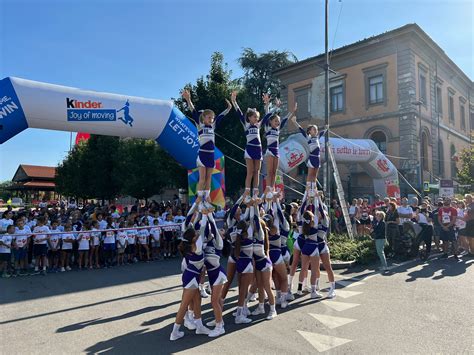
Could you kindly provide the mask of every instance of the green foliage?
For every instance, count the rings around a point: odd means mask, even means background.
[[[10,190],[7,190],[8,187],[12,185],[12,181],[5,181],[0,183],[0,199],[1,199],[6,202],[8,199],[12,197],[12,194]]]
[[[62,163],[58,166],[56,179],[57,191],[64,195],[85,198],[97,198],[105,200],[111,199],[123,194],[130,195],[136,198],[148,198],[155,194],[159,194],[164,187],[171,186],[181,187],[186,186],[186,172],[165,152],[152,141],[133,139],[121,139],[114,137],[92,135],[88,141],[75,146]]]
[[[262,94],[269,92],[274,96],[278,96],[280,92],[280,84],[276,77],[273,74],[273,72],[297,61],[296,56],[290,52],[286,51],[281,52],[276,50],[272,50],[261,54],[256,53],[250,48],[245,48],[243,51],[241,56],[238,61],[244,72],[243,85],[253,97],[260,101]]]
[[[291,63],[296,59],[291,53],[285,52],[271,51],[261,54],[257,54],[250,49],[244,49],[239,61],[245,73],[244,78],[232,80],[232,73],[224,62],[222,53],[216,52],[212,55],[209,75],[197,79],[196,84],[187,84],[186,88],[191,92],[191,97],[197,110],[212,109],[218,114],[226,108],[225,98],[230,99],[230,95],[233,90],[239,90],[238,101],[241,109],[245,111],[247,107],[253,107],[263,112],[263,104],[261,98],[262,93],[269,91],[275,96],[279,95],[279,83],[273,75],[273,71]],[[232,110],[217,128],[216,141],[216,146],[223,152],[227,159],[225,160],[226,190],[227,195],[235,197],[243,186],[246,170],[243,157],[243,151],[235,146],[245,148],[245,139],[243,129],[236,113]],[[190,117],[191,114],[184,101],[180,98],[175,100],[175,105]]]
[[[59,193],[66,196],[70,196],[86,198],[89,197],[87,191],[87,174],[83,167],[85,160],[85,151],[87,148],[87,143],[82,143],[77,145],[70,151],[68,155],[57,168],[55,182],[56,180],[56,188]]]
[[[328,243],[330,248],[331,258],[335,260],[346,261],[355,261],[360,264],[368,264],[378,259],[377,256],[374,242],[370,236],[363,236],[352,239],[346,234],[331,234],[328,239]]]
[[[458,172],[458,179],[460,184],[467,185],[474,185],[474,146],[469,147],[471,148],[466,148],[461,152],[460,157],[461,167]]]
[[[172,186],[173,182],[182,181],[182,175],[186,175],[184,169],[179,169],[177,165],[171,157],[167,154],[152,140],[128,139],[121,142],[119,150],[119,180],[122,193],[138,199],[147,199],[156,194],[160,194],[165,187]]]

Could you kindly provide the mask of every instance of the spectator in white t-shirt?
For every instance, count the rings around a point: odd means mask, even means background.
[[[397,211],[399,215],[399,221],[400,219],[399,225],[402,226],[404,222],[406,222],[411,221],[414,216],[413,214],[413,210],[411,206],[408,206],[408,199],[406,198],[402,198],[401,202],[401,206],[397,207]]]
[[[127,238],[128,244],[128,248],[127,246],[128,252],[128,262],[137,262],[136,253],[136,245],[137,231],[134,227],[134,225],[133,221],[129,221],[128,223],[128,227],[127,234],[128,240]]]
[[[78,266],[79,270],[82,270],[82,265],[86,270],[88,267],[88,256],[90,247],[91,237],[90,230],[90,226],[87,222],[83,225],[82,230],[78,235],[77,239],[78,245],[78,251],[79,255],[78,262]]]
[[[148,245],[149,237],[150,234],[147,228],[142,228],[138,230],[139,253],[139,259],[142,260],[146,257],[146,261],[149,262],[150,260],[150,254]],[[141,227],[146,227],[148,223],[147,223],[145,219],[141,224]],[[144,256],[143,254],[144,251]]]
[[[152,256],[154,260],[161,258],[160,247],[161,229],[158,227],[159,221],[158,219],[154,219],[153,223],[153,227],[150,230],[152,250]]]
[[[52,270],[57,272],[58,270],[60,255],[59,247],[60,239],[60,234],[50,234],[48,240],[48,252],[49,266]],[[59,223],[55,221],[51,223],[51,232],[60,232],[59,227],[58,229]]]
[[[73,244],[75,240],[75,236],[72,232],[72,226],[69,222],[65,227],[66,234],[60,235],[62,240],[61,247],[61,267],[60,271],[62,272],[71,270],[71,267],[69,266],[71,253],[73,248]]]
[[[35,268],[35,272],[39,272],[39,267],[41,263],[42,266],[42,271],[43,275],[46,275],[47,255],[47,248],[48,234],[44,234],[50,232],[50,230],[45,224],[47,220],[44,216],[37,217],[37,223],[36,227],[34,227],[33,231],[34,251],[33,249],[36,262]]]
[[[124,258],[125,253],[128,243],[128,237],[126,231],[122,230],[118,230],[116,238],[117,252],[117,264],[120,265],[125,265]],[[120,229],[125,227],[125,222],[121,222],[119,226]]]
[[[10,211],[5,211],[2,215],[2,219],[0,219],[0,232],[6,232],[8,226],[13,225],[13,221],[12,219],[13,213]]]
[[[29,227],[25,226],[25,222],[23,218],[19,218],[16,223],[14,244],[13,252],[15,260],[15,265],[16,273],[25,274],[27,273],[28,257],[28,248],[31,231]]]
[[[0,269],[2,272],[2,277],[4,278],[11,277],[8,273],[8,265],[11,259],[11,250],[13,238],[13,235],[15,231],[15,227],[9,224],[6,230],[6,234],[0,234]]]

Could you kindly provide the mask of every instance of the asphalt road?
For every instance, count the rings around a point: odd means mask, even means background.
[[[181,295],[179,261],[172,260],[105,270],[98,270],[13,278],[0,280],[0,354],[73,353],[166,354],[170,353],[197,354],[313,354],[321,352],[329,354],[425,354],[429,353],[458,354],[474,353],[474,323],[473,319],[474,299],[474,259],[468,258],[458,262],[451,258],[431,260],[423,265],[416,261],[396,267],[386,276],[369,269],[365,270],[337,271],[338,295],[334,300],[313,301],[307,295],[296,299],[272,321],[267,321],[262,317],[251,317],[255,320],[249,325],[234,325],[231,314],[236,304],[236,288],[231,290],[226,306],[226,335],[213,339],[186,331],[185,337],[175,342],[168,340]],[[207,300],[203,304],[204,318],[212,318],[212,311]],[[322,282],[325,287],[326,278],[323,273]]]

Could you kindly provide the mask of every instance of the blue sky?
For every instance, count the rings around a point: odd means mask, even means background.
[[[236,61],[244,47],[250,47],[259,52],[275,49],[291,51],[301,60],[324,51],[324,0],[150,0],[146,1],[102,0],[47,0],[0,0],[0,78],[12,76],[93,90],[164,99],[176,97],[180,88],[208,72],[210,57],[214,51],[221,51],[235,76],[241,75]],[[414,22],[421,26],[472,80],[474,76],[473,59],[473,2],[469,0],[341,0],[330,0],[330,47],[337,47]],[[69,148],[69,133],[29,129],[0,146],[0,181],[11,179],[19,164],[55,165],[65,157]],[[336,33],[336,24],[340,13],[339,25]]]

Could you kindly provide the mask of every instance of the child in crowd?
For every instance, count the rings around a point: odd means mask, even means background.
[[[15,274],[25,275],[27,273],[28,257],[28,253],[29,235],[31,231],[29,227],[25,226],[25,222],[23,218],[19,218],[16,223],[15,234],[19,234],[15,236],[13,253],[15,261]]]
[[[153,226],[150,230],[151,239],[152,253],[152,257],[155,261],[161,257],[160,252],[160,245],[161,231],[159,227],[158,229],[159,220],[154,218],[153,222]]]
[[[117,247],[117,265],[125,265],[124,259],[125,251],[127,248],[128,243],[128,239],[127,232],[122,230],[119,230],[116,237],[117,241],[116,243]],[[125,222],[121,222],[119,226],[119,228],[125,228]]]
[[[136,255],[136,245],[137,231],[134,227],[134,223],[131,219],[128,223],[128,228],[131,228],[127,230],[127,238],[128,244],[127,248],[128,254],[128,263],[137,262]]]
[[[60,234],[50,234],[48,240],[48,256],[50,271],[58,272],[60,253],[59,249],[60,245]],[[51,232],[59,232],[58,228],[59,224],[57,221],[51,222]]]
[[[65,227],[65,234],[60,235],[62,240],[61,247],[61,272],[70,271],[71,267],[69,265],[73,247],[73,244],[75,240],[75,236],[72,232],[72,226],[69,222]]]
[[[141,228],[141,229],[138,230],[139,252],[139,259],[142,261],[146,260],[148,263],[150,260],[150,256],[148,244],[149,235],[150,235],[149,231],[145,228]],[[148,222],[145,218],[140,225],[143,227],[147,226]]]
[[[105,262],[105,267],[112,267],[114,262],[116,242],[114,229],[112,225],[113,221],[109,219],[104,229],[106,230],[104,233],[103,246]],[[100,227],[100,221],[99,224]]]
[[[11,277],[8,273],[8,266],[11,260],[11,251],[13,236],[16,228],[12,225],[8,225],[6,228],[6,234],[0,234],[0,269],[2,272],[2,277],[5,278]]]
[[[83,265],[87,270],[88,264],[88,255],[89,255],[91,235],[89,231],[90,227],[89,223],[84,223],[82,230],[83,231],[78,234],[77,242],[78,240],[78,250],[79,254],[78,263],[78,269],[82,271]]]
[[[92,223],[91,236],[91,242],[89,256],[89,264],[91,269],[95,264],[95,268],[99,269],[100,268],[99,261],[99,252],[101,240],[102,233],[99,230],[100,226],[98,221],[93,221]]]
[[[173,223],[172,221],[173,217],[171,213],[166,214],[166,219],[164,223],[163,232],[164,255],[165,258],[171,258],[173,240],[174,238],[174,232],[173,227],[169,226],[174,224]]]
[[[35,264],[35,273],[38,273],[40,264],[42,265],[42,271],[43,275],[46,275],[47,255],[47,245],[48,235],[43,233],[49,233],[50,229],[46,225],[47,219],[43,216],[37,218],[37,224],[33,231],[34,250]]]

